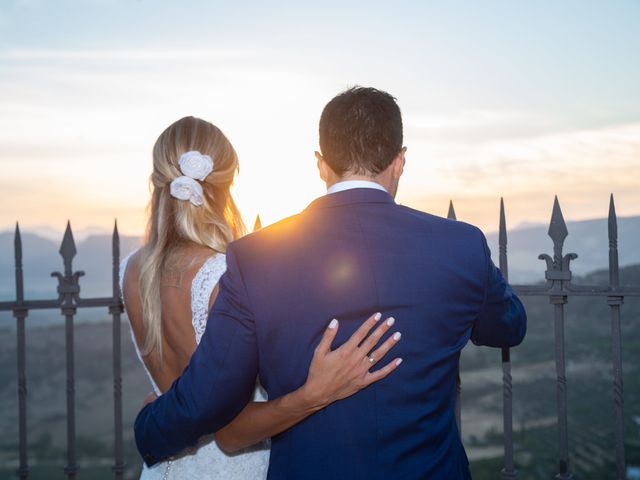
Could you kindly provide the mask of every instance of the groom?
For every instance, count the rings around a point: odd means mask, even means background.
[[[303,385],[314,350],[331,318],[338,318],[341,325],[334,347],[342,344],[373,311],[395,317],[404,339],[393,350],[405,362],[393,374],[348,398],[331,404],[273,439],[268,478],[300,480],[382,479],[470,479],[468,463],[454,417],[456,373],[460,352],[468,341],[499,348],[520,344],[527,328],[524,308],[491,260],[485,237],[478,228],[462,222],[451,221],[396,204],[394,200],[405,162],[401,113],[393,97],[377,89],[357,87],[341,93],[327,104],[320,119],[320,153],[316,153],[320,175],[327,185],[327,195],[315,200],[301,213],[232,243],[227,250],[228,271],[222,278],[205,333],[186,370],[167,393],[141,410],[135,424],[137,446],[149,466],[196,443],[199,436],[214,432],[232,420],[249,401],[258,375],[271,398],[279,397]]]

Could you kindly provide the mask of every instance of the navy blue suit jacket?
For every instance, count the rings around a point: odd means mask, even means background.
[[[456,374],[460,352],[470,338],[476,343],[500,348],[520,344],[526,331],[526,315],[522,305],[491,260],[485,237],[478,228],[397,205],[386,192],[372,189],[354,189],[320,197],[303,212],[230,244],[227,253],[228,270],[220,280],[220,288],[203,337],[187,368],[166,393],[139,413],[135,424],[136,442],[147,464],[151,465],[194,444],[200,436],[215,431],[233,419],[250,400],[258,375],[271,398],[282,396],[304,384],[313,352],[330,320],[337,317],[341,323],[334,347],[341,345],[369,315],[377,311],[397,319],[394,328],[404,335],[388,358],[403,357],[404,363],[388,377],[343,400],[334,403],[272,439],[269,479],[470,479],[467,460],[454,417]]]

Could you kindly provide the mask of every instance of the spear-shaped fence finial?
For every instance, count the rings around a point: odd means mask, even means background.
[[[610,285],[613,287],[619,287],[619,271],[618,248],[618,242],[617,219],[613,194],[611,194],[610,199],[608,219],[609,258],[609,267]]]
[[[22,259],[23,255],[22,250],[22,245],[21,234],[18,222],[16,222],[15,232],[14,237],[14,249],[15,269],[16,291],[16,298],[18,302],[24,301],[24,291],[23,272]]]
[[[77,253],[77,251],[70,224],[70,222],[68,221],[61,246],[59,252],[63,259],[65,270],[65,276],[72,276],[72,261]]]
[[[114,222],[114,227],[112,237],[112,290],[114,299],[118,298],[120,293],[119,282],[120,270],[119,272],[120,246],[119,234],[117,220],[116,218]]]
[[[117,252],[119,255],[119,233],[117,219],[115,219],[114,222],[114,227],[112,237],[112,247],[114,254]]]
[[[450,202],[447,217],[448,219],[457,220],[456,214],[454,208],[452,200],[450,200]]]
[[[79,298],[80,287],[78,282],[79,278],[84,275],[84,271],[73,272],[72,265],[72,261],[77,253],[76,247],[71,227],[68,221],[59,252],[63,259],[64,267],[64,275],[60,272],[54,272],[50,275],[58,279],[58,293],[61,302],[65,302],[65,305],[75,309],[71,304]]]
[[[553,242],[553,259],[550,255],[542,254],[537,258],[547,261],[547,270],[544,277],[548,280],[571,281],[570,261],[575,259],[579,256],[573,252],[563,256],[563,247],[564,241],[568,235],[568,230],[556,195],[554,201],[552,215],[549,227],[548,234]]]
[[[557,195],[556,194],[554,201],[553,210],[548,232],[549,237],[552,239],[554,246],[554,259],[559,265],[562,261],[562,253],[564,241],[568,235],[568,230],[560,207]]]
[[[499,234],[499,263],[500,269],[504,277],[508,280],[507,246],[507,240],[506,217],[505,212],[504,201],[501,196],[500,205],[500,211]]]
[[[14,244],[16,256],[18,255],[22,256],[22,249],[21,234],[19,224],[20,223],[16,222],[15,229],[14,240]]]

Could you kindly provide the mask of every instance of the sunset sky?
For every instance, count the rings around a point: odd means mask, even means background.
[[[0,231],[19,220],[25,228],[43,226],[61,230],[69,217],[75,228],[110,228],[116,216],[122,231],[135,235],[144,229],[152,144],[163,129],[181,116],[196,115],[216,123],[228,136],[240,155],[241,170],[234,193],[250,224],[258,211],[266,224],[298,211],[325,190],[316,173],[313,151],[318,149],[317,124],[323,105],[339,91],[356,84],[381,88],[396,96],[404,114],[407,166],[397,201],[437,214],[446,214],[449,199],[453,199],[459,217],[490,231],[497,229],[499,197],[505,196],[509,225],[549,221],[554,193],[558,193],[566,218],[580,219],[606,216],[609,193],[614,192],[619,215],[640,215],[640,1],[591,1],[313,2],[242,2],[118,0],[3,0],[0,11]]]

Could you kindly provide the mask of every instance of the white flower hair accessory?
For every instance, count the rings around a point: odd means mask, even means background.
[[[201,206],[204,202],[204,196],[202,187],[195,179],[185,176],[180,176],[173,180],[170,185],[170,194],[174,197],[180,200],[189,200],[194,206]]]
[[[180,168],[183,174],[191,178],[203,181],[213,170],[214,165],[211,157],[203,154],[198,151],[190,151],[182,154],[179,160]]]
[[[179,160],[180,171],[185,175],[175,178],[170,185],[170,194],[175,198],[182,200],[189,200],[194,206],[201,206],[204,202],[204,195],[202,187],[196,180],[202,181],[213,171],[214,163],[210,156],[202,154],[198,151],[190,151],[182,154]]]

